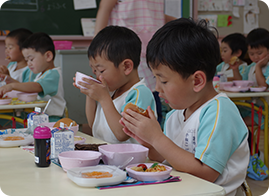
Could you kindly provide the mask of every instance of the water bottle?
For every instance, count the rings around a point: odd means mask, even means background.
[[[35,149],[35,164],[39,167],[47,167],[49,166],[51,162],[50,160],[51,146],[50,141],[51,135],[51,131],[49,127],[43,126],[38,126],[34,129],[34,133],[33,136],[35,140],[35,145],[34,143]]]
[[[220,78],[218,76],[214,76],[213,81],[213,86],[216,91],[219,92],[219,88]]]

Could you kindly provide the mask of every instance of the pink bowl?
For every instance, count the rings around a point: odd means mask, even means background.
[[[58,157],[59,157],[59,160],[64,171],[66,171],[72,168],[81,167],[94,166],[98,165],[99,162],[102,154],[100,152],[94,151],[66,151],[61,153],[60,153]]]
[[[235,86],[242,87],[249,87],[253,85],[255,83],[253,81],[245,80],[234,80],[233,82]]]
[[[18,93],[17,96],[18,94],[18,99],[22,101],[29,102],[31,102],[37,100],[37,97],[38,93]]]
[[[126,171],[127,171],[129,176],[134,178],[140,181],[162,181],[168,178],[169,177],[172,170],[172,168],[163,164],[158,164],[165,166],[166,170],[167,171],[155,172],[142,172],[136,171],[130,168],[137,166],[139,164],[131,164],[133,165],[129,165],[126,167]],[[152,167],[150,166],[154,163],[142,163],[144,164],[148,167],[146,168]]]
[[[42,123],[38,125],[45,126],[46,126],[50,128],[51,130],[55,128],[56,127],[53,127],[55,123],[56,122],[50,122],[46,123]],[[79,129],[79,125],[75,125],[77,126],[71,126],[70,131],[71,129],[74,133],[75,136],[76,134],[77,133]]]
[[[3,97],[16,98],[18,97],[18,93],[23,93],[21,91],[13,90],[11,91],[6,93]]]
[[[149,149],[139,144],[110,144],[106,145],[103,145],[98,147],[100,153],[101,151],[102,155],[102,160],[103,160],[105,164],[110,165],[120,166],[124,162],[131,157],[135,157],[134,158],[129,164],[133,164],[138,163],[145,162],[147,158]]]
[[[92,80],[98,83],[102,83],[100,81],[90,76],[84,74],[80,72],[76,72],[76,79],[75,84],[80,88],[86,89],[86,88],[81,86],[81,85],[78,84],[79,80],[81,82],[87,83],[83,81],[82,78],[87,78]]]
[[[233,86],[233,82],[220,82],[219,85],[220,90],[224,90],[224,87],[232,87]]]

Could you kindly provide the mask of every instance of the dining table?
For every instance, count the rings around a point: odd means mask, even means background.
[[[36,195],[41,196],[53,195],[75,196],[73,195],[86,196],[92,195],[95,196],[117,196],[126,195],[130,196],[145,195],[163,196],[166,195],[192,195],[215,196],[220,196],[225,195],[225,191],[223,187],[199,178],[187,173],[177,171],[173,169],[171,173],[172,176],[180,176],[181,181],[157,184],[144,185],[106,189],[90,188],[80,187],[68,178],[67,174],[58,164],[51,163],[49,167],[36,167],[34,159],[34,154],[19,147],[1,148],[0,146],[0,188],[6,195],[13,196],[32,196]],[[103,141],[83,133],[79,131],[76,135],[86,138],[86,144],[100,144],[105,142]]]
[[[264,162],[267,167],[269,167],[268,156],[269,151],[268,134],[268,115],[269,117],[268,110],[268,104],[266,100],[267,97],[269,97],[269,91],[255,92],[245,91],[247,92],[236,92],[220,91],[226,94],[237,106],[243,106],[251,108],[252,107],[251,102],[256,102],[254,101],[260,100],[263,104],[262,114],[264,117]],[[260,109],[256,106],[254,106],[254,110],[257,111]]]
[[[12,117],[18,122],[22,124],[24,124],[24,119],[20,117],[22,111],[24,111],[28,113],[30,113],[35,110],[33,109],[36,107],[42,108],[41,109],[45,107],[47,103],[46,101],[42,101],[36,100],[38,101],[30,102],[23,102],[1,105],[0,106],[0,119],[7,119],[11,120]]]

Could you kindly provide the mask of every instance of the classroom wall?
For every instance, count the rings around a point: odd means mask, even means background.
[[[230,27],[217,27],[219,33],[220,39],[227,35],[231,33],[239,32],[240,33],[244,33],[243,24],[243,15],[244,7],[240,6],[239,9],[240,18],[234,17],[233,15],[232,22],[232,26]],[[259,0],[258,2],[258,6],[260,11],[259,16],[259,27],[268,29],[269,31],[269,21],[268,23],[269,17],[269,10],[265,2]],[[201,15],[206,15],[217,14],[215,15],[222,14],[231,14],[232,16],[232,12],[230,11],[199,11],[197,10],[198,0],[194,0],[194,17],[195,19],[199,18],[196,16]]]

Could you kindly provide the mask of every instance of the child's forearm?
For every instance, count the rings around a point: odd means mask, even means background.
[[[39,83],[35,82],[27,82],[23,83],[17,82],[12,83],[8,84],[11,85],[12,89],[12,90],[16,90],[29,93],[38,93],[43,91],[43,89],[41,85]]]
[[[117,140],[121,141],[125,141],[130,138],[128,135],[126,135],[122,129],[122,125],[119,122],[122,116],[121,115],[117,110],[114,105],[112,100],[110,97],[110,100],[105,100],[100,103],[103,109],[106,119],[107,122],[110,128],[117,139]]]
[[[242,80],[242,77],[240,73],[238,67],[237,69],[233,69],[233,80]]]
[[[86,100],[85,109],[86,116],[89,127],[92,128],[93,122],[94,122],[96,107],[97,107],[96,105],[96,101],[92,99],[88,96],[86,96]]]
[[[268,87],[268,86],[266,82],[265,78],[262,71],[262,68],[258,66],[256,66],[255,69],[255,75],[257,82],[258,86],[263,86]]]

